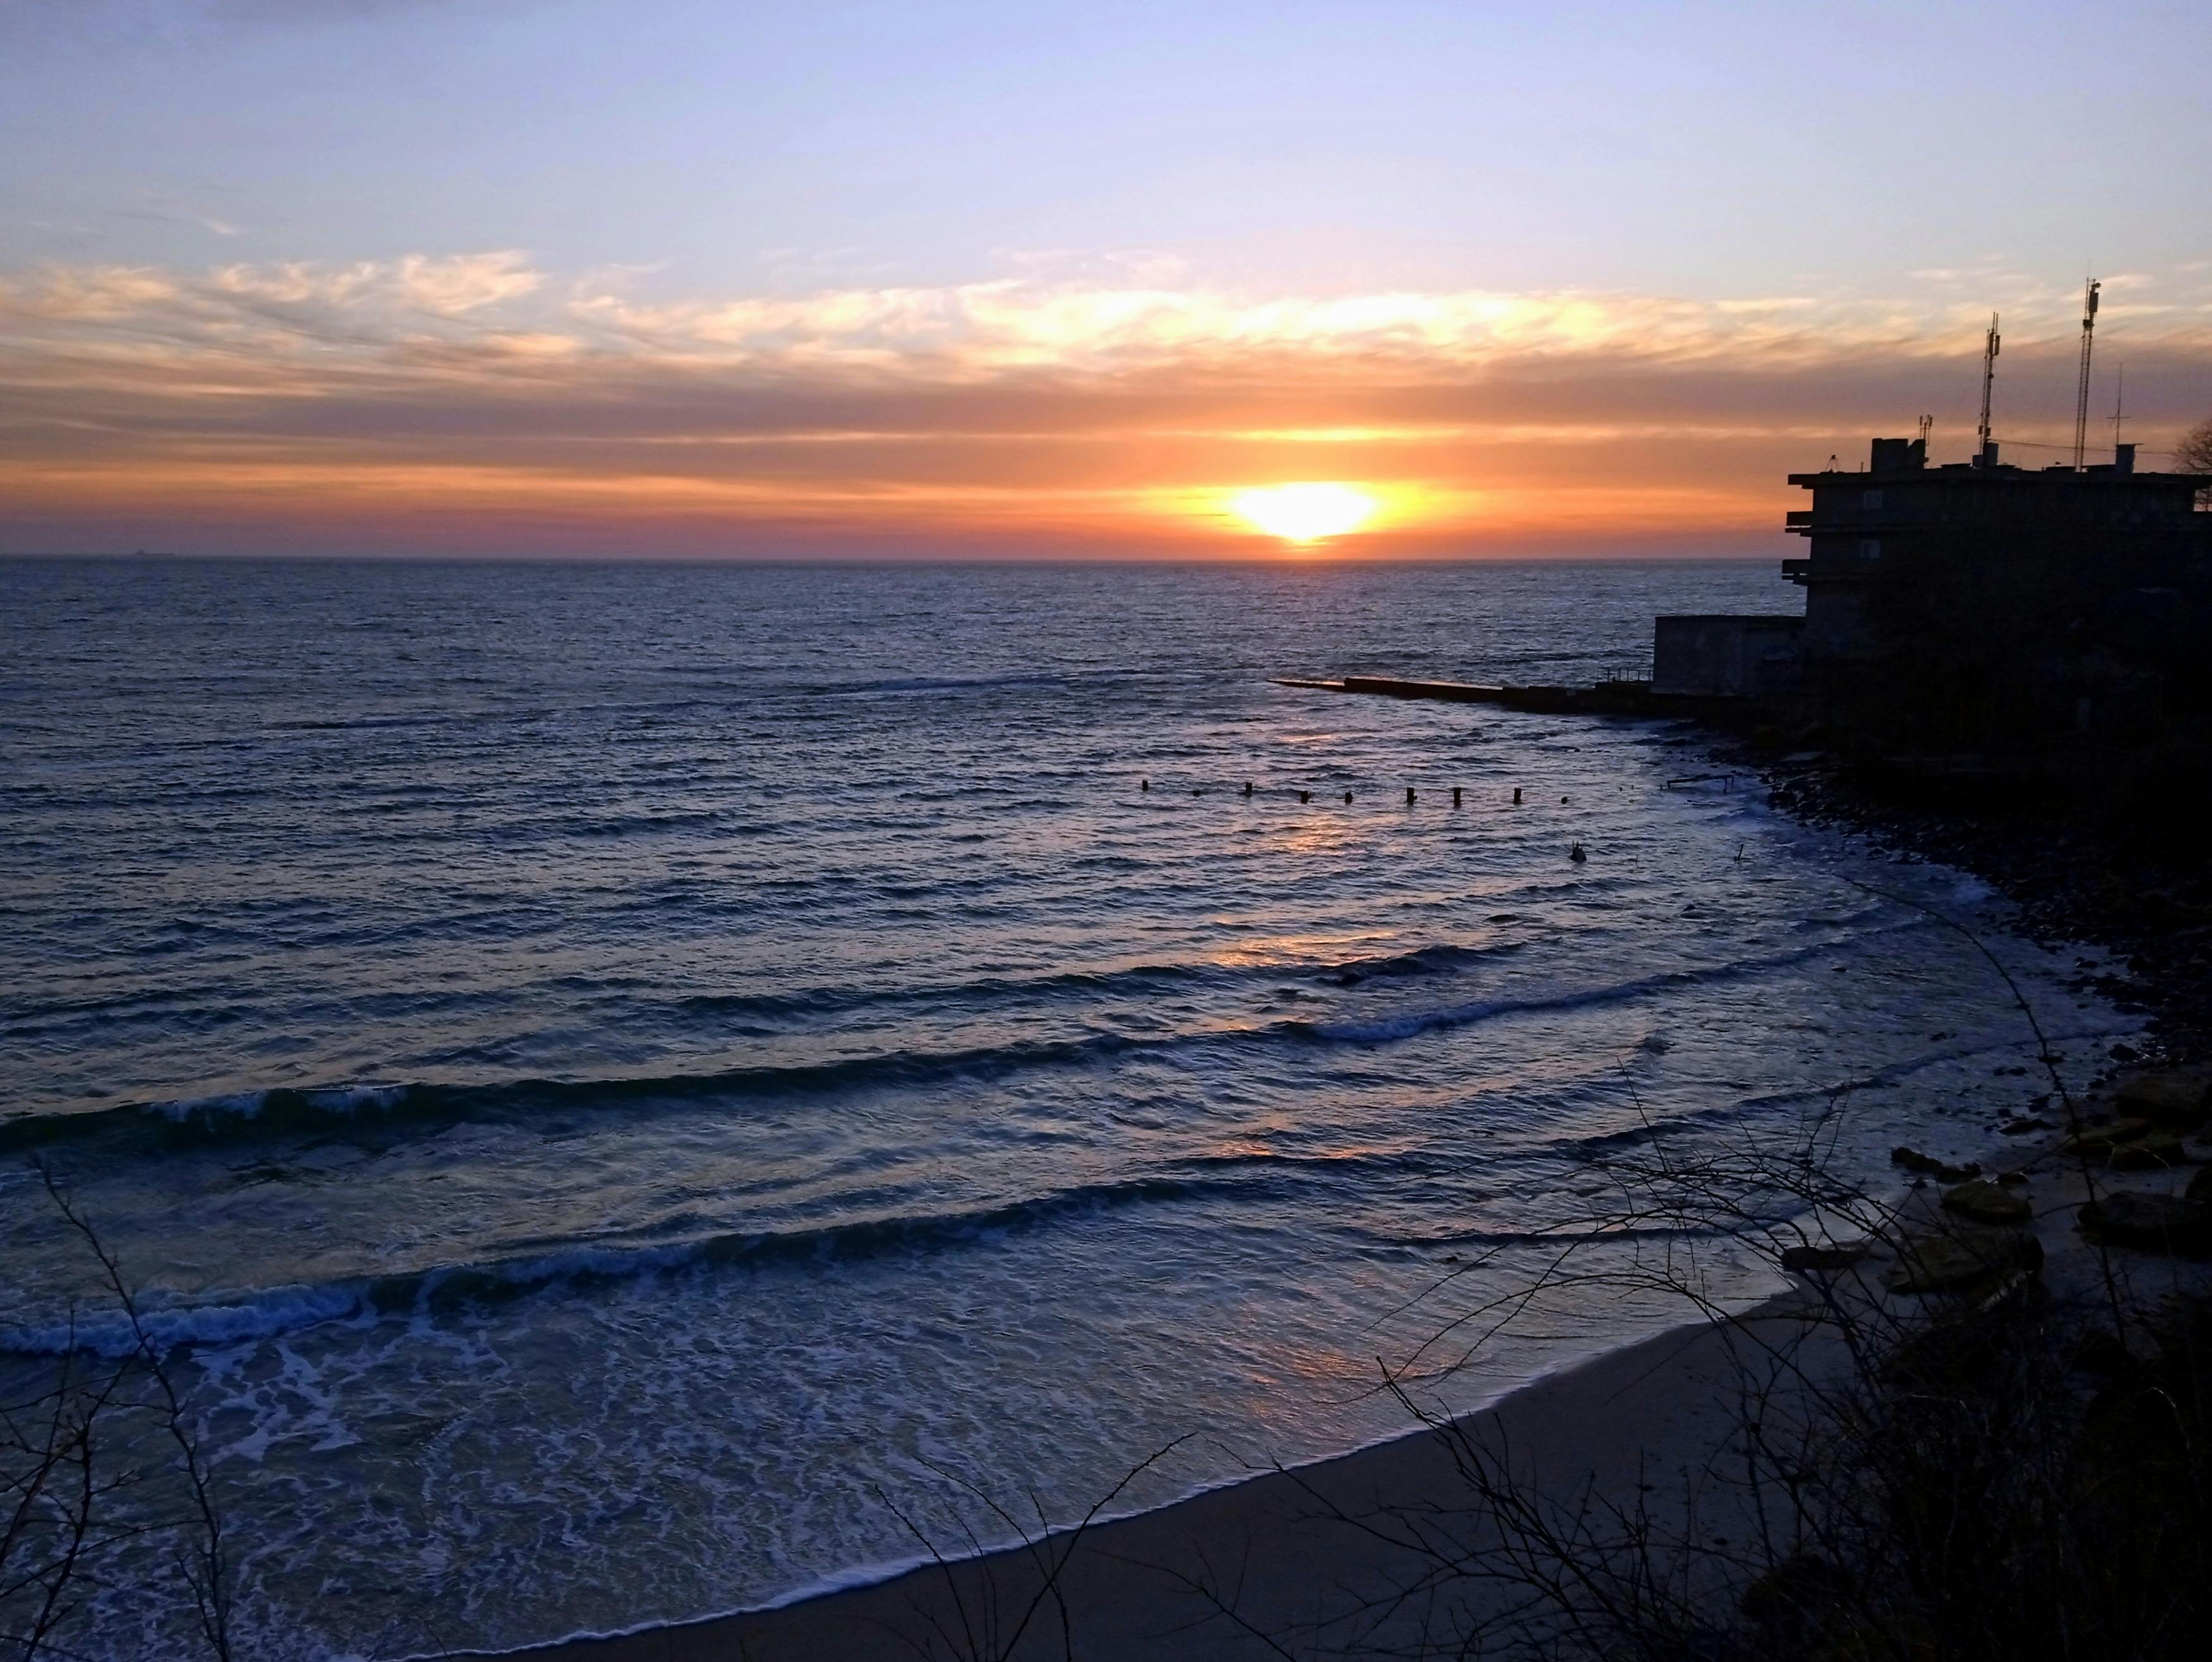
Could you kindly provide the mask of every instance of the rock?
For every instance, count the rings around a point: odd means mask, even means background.
[[[1800,1245],[1785,1248],[1781,1256],[1781,1267],[1786,1271],[1799,1273],[1812,1271],[1834,1271],[1848,1268],[1865,1257],[1869,1251],[1869,1245],[1863,1241],[1850,1244]]]
[[[2192,1177],[2185,1191],[2186,1198],[2212,1205],[2212,1166],[2198,1170]]]
[[[2184,1164],[2185,1158],[2179,1137],[2171,1131],[2154,1131],[2141,1139],[2122,1144],[2112,1150],[2108,1162],[2112,1169],[2124,1171],[2162,1169]]]
[[[1901,1243],[1897,1262],[1884,1279],[1892,1292],[1925,1293],[1972,1286],[2008,1270],[2039,1269],[2043,1260],[2042,1245],[2031,1233],[2015,1229],[1989,1230],[1960,1228]]]
[[[2008,1135],[2019,1135],[2052,1129],[2049,1122],[2039,1117],[2023,1117],[2007,1123],[2002,1129],[2002,1134]]]
[[[2065,1140],[2060,1147],[2066,1152],[2097,1155],[2108,1155],[2117,1147],[2148,1135],[2152,1128],[2148,1121],[2130,1117],[2087,1127]]]
[[[2003,1226],[2026,1224],[2033,1219],[2033,1208],[2027,1199],[1987,1181],[1970,1181],[1944,1193],[1941,1204],[1947,1210],[1980,1223]]]
[[[2079,1214],[2081,1230],[2104,1243],[2157,1252],[2196,1256],[2212,1249],[2212,1207],[2201,1199],[2117,1190],[2084,1206]]]
[[[1932,1176],[1945,1183],[1959,1183],[1979,1177],[1980,1166],[1972,1164],[1963,1166],[1953,1166],[1942,1160],[1906,1146],[1900,1145],[1892,1150],[1891,1161],[1910,1171]]]
[[[2116,1093],[2122,1113],[2148,1120],[2159,1126],[2179,1130],[2193,1129],[2205,1123],[2208,1114],[2208,1076],[2198,1069],[2172,1069],[2131,1075],[2120,1082]]]
[[[2025,1185],[2029,1180],[2025,1172],[2018,1171],[2008,1171],[2000,1174],[1996,1180],[1999,1184],[2009,1186]]]

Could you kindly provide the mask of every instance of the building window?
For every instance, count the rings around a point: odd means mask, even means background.
[[[1881,557],[1881,541],[1877,539],[1863,539],[1859,541],[1858,547],[1859,558],[1865,561],[1876,561]]]
[[[1861,505],[1863,509],[1875,510],[1883,508],[1884,494],[1881,489],[1867,489],[1861,492]]]

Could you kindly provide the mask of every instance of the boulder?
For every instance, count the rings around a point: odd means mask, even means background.
[[[1884,1279],[1892,1292],[1923,1293],[1968,1288],[2010,1270],[2033,1270],[2044,1261],[2042,1245],[2031,1233],[2014,1228],[1986,1229],[1963,1227],[1901,1242],[1897,1261]]]
[[[2103,1243],[2156,1252],[2197,1256],[2212,1250],[2212,1206],[2197,1198],[2123,1191],[2112,1192],[2083,1206],[2079,1215],[2081,1230]]]
[[[1990,1182],[1977,1180],[1966,1183],[1947,1191],[1941,1201],[1944,1209],[1978,1223],[1999,1226],[2025,1225],[2032,1221],[2033,1208],[2027,1198]]]
[[[2208,1087],[2212,1081],[2203,1069],[2166,1069],[2134,1075],[2119,1081],[2115,1094],[2122,1114],[2145,1119],[2162,1127],[2178,1130],[2195,1129],[2208,1119]]]
[[[2152,1129],[2148,1121],[2139,1117],[2127,1117],[2086,1127],[2064,1141],[2060,1147],[2066,1152],[2094,1155],[2109,1155],[2115,1148],[2148,1135]]]
[[[2187,1198],[2212,1205],[2212,1166],[2202,1167],[2193,1174],[2185,1191]]]
[[[1962,1166],[1954,1166],[1908,1146],[1900,1145],[1893,1149],[1891,1157],[1893,1163],[1916,1172],[1936,1177],[1942,1183],[1958,1183],[1978,1177],[1981,1172],[1978,1165],[1971,1164]]]
[[[2172,1131],[2154,1130],[2143,1137],[2114,1147],[2107,1162],[2112,1170],[2129,1171],[2163,1169],[2185,1163],[2180,1137]]]

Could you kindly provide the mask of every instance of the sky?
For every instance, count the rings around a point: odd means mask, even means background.
[[[1120,557],[1785,554],[1786,472],[1863,460],[1867,438],[1933,415],[1938,460],[1972,447],[1983,328],[2003,314],[1996,428],[2011,460],[2069,454],[2081,282],[2103,278],[2091,442],[2109,447],[2124,365],[2127,436],[2154,452],[2212,409],[2212,8],[2195,5],[1755,5],[939,0],[0,0],[0,551],[811,557]],[[1250,491],[1333,481],[1372,504],[1357,528],[1300,551],[1239,511]]]

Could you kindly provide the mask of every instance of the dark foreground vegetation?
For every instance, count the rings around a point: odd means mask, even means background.
[[[234,1656],[229,1549],[195,1418],[188,1412],[164,1355],[143,1322],[134,1290],[93,1226],[47,1172],[38,1167],[61,1225],[77,1239],[104,1292],[82,1315],[122,1336],[100,1349],[67,1345],[47,1369],[33,1358],[13,1357],[15,1388],[0,1392],[0,1662],[130,1655],[114,1631],[103,1632],[102,1599],[143,1577],[125,1564],[159,1563],[172,1613],[167,1638],[141,1641],[149,1655],[205,1655],[227,1662]]]
[[[1858,1318],[1852,1364],[1832,1381],[1812,1382],[1783,1366],[1748,1381],[1737,1488],[1695,1498],[1752,1528],[1724,1546],[1668,1497],[1629,1509],[1574,1507],[1528,1488],[1478,1422],[1453,1428],[1449,1438],[1473,1507],[1497,1519],[1498,1543],[1456,1562],[1456,1573],[1522,1583],[1512,1632],[1462,1635],[1462,1653],[1743,1662],[1867,1659],[2182,1659],[2204,1655],[2212,1574],[2212,1301],[2193,1294],[2125,1312],[2120,1324],[2094,1300],[2055,1298],[2034,1277],[2011,1272],[1960,1291],[1938,1308],[1893,1324]]]

